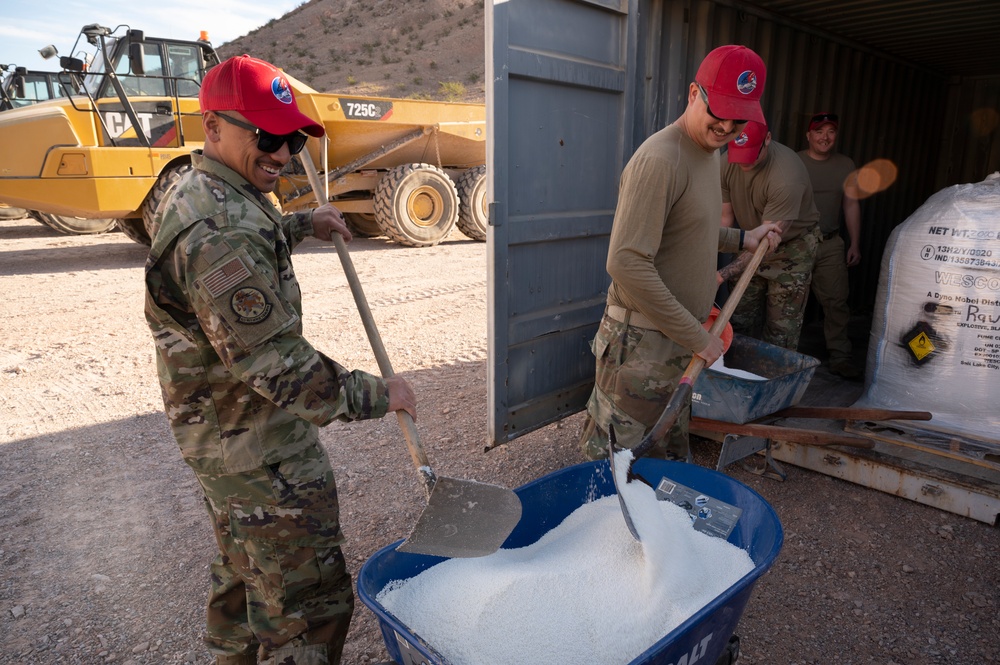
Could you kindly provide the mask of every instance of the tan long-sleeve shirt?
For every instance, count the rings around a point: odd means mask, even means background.
[[[608,303],[640,312],[653,322],[661,332],[695,353],[709,345],[710,337],[701,324],[707,319],[717,290],[716,275],[718,251],[737,251],[739,240],[739,229],[720,228],[721,207],[720,165],[718,151],[707,152],[692,141],[679,125],[673,124],[650,136],[633,155],[621,176],[618,201],[610,240],[607,270],[612,279],[608,297]]]

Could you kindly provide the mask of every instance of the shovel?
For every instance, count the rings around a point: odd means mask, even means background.
[[[692,394],[693,384],[705,365],[705,360],[698,355],[694,355],[655,425],[636,447],[632,448],[632,459],[628,464],[624,476],[626,482],[638,479],[649,484],[646,480],[637,475],[631,468],[634,461],[648,453],[655,444],[664,437],[676,421],[682,408],[689,400]],[[717,317],[709,330],[710,334],[716,337],[720,336],[769,247],[769,243],[762,240]],[[616,441],[612,429],[609,433],[609,463],[625,520],[630,531],[636,540],[641,540],[636,530],[626,502],[622,494],[615,466]]]
[[[401,410],[396,413],[412,459],[424,488],[428,501],[408,538],[398,547],[396,551],[446,557],[468,558],[488,555],[497,551],[519,521],[522,509],[519,497],[510,489],[480,482],[436,476],[423,449],[413,420],[409,413]],[[332,237],[383,378],[392,377],[394,373],[343,238],[334,232]],[[302,150],[300,156],[319,204],[328,203],[327,182],[322,183],[308,150]],[[324,165],[327,157],[327,138],[320,138]]]

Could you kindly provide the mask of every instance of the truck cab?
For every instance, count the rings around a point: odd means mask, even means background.
[[[128,96],[161,96],[191,98],[196,97],[205,71],[220,60],[203,32],[200,39],[191,41],[146,37],[143,31],[128,29],[124,35],[102,34],[107,29],[100,26],[86,26],[81,34],[85,35],[89,31],[104,37],[104,45],[98,49],[86,70],[84,81],[87,88],[96,98],[116,97],[116,90],[108,72],[114,72]]]
[[[0,111],[18,108],[47,100],[65,97],[72,93],[70,88],[64,83],[59,80],[58,73],[31,70],[11,64],[4,68],[0,83]]]
[[[145,241],[140,209],[161,172],[188,162],[190,151],[204,142],[197,96],[203,74],[220,60],[204,32],[195,41],[147,37],[143,31],[120,25],[113,29],[96,24],[84,25],[69,55],[59,57],[60,72],[42,76],[50,101],[22,106],[16,100],[27,97],[30,76],[15,69],[10,75],[10,110],[0,114],[0,141],[6,148],[0,156],[0,202],[27,209],[34,218],[64,233],[101,233],[117,226],[139,242]],[[54,57],[59,51],[52,45],[41,50],[43,56]],[[31,89],[43,92],[42,81]]]

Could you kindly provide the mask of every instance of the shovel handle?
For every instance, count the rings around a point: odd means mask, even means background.
[[[693,390],[693,384],[705,366],[705,359],[695,354],[691,360],[660,417],[651,430],[633,450],[633,459],[637,459],[647,453],[660,440],[664,437],[676,421],[683,407],[689,400]],[[709,333],[714,336],[719,337],[729,320],[743,294],[769,248],[769,243],[762,240],[729,296],[721,309],[720,313],[710,328]]]
[[[339,233],[333,232],[331,235],[371,346],[383,378],[394,377],[394,372],[345,242]],[[414,421],[408,412],[401,410],[396,412],[412,461],[422,480],[427,497],[437,481],[421,443]],[[329,202],[323,200],[321,192],[325,190],[308,150],[303,150],[299,154],[313,190],[320,205]],[[320,139],[324,156],[326,151],[326,136]]]

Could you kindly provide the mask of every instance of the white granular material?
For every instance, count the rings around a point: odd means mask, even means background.
[[[718,372],[730,375],[739,378],[757,381],[766,381],[766,377],[740,369],[727,367],[724,363],[724,356],[720,356],[709,368]]]
[[[695,531],[686,510],[656,498],[653,489],[639,482],[624,483],[624,474],[633,454],[625,449],[615,456],[620,486],[642,543],[636,541],[628,530],[616,494],[583,505],[535,543],[518,549],[502,549],[487,557],[446,560],[409,579],[390,583],[375,598],[381,605],[454,665],[533,663],[577,665],[581,663],[626,664],[755,568],[747,552],[721,539]]]

